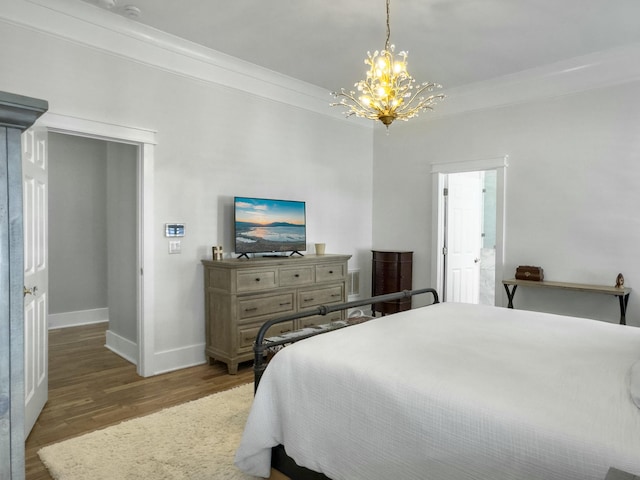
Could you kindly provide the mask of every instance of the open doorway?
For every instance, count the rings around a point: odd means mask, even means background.
[[[432,282],[441,294],[443,301],[496,305],[501,304],[498,284],[502,278],[503,254],[504,249],[503,238],[505,170],[507,157],[491,160],[432,165],[434,199],[433,232],[434,249],[432,253],[433,265]]]
[[[444,217],[442,261],[444,265],[442,282],[443,286],[442,295],[443,301],[493,305],[495,301],[495,192],[496,174],[495,170],[445,174],[444,182]]]
[[[153,171],[156,136],[154,131],[66,116],[49,112],[38,121],[39,127],[45,128],[48,133],[56,133],[106,141],[112,143],[136,147],[136,187],[135,212],[137,229],[135,251],[136,287],[136,320],[137,346],[135,354],[138,375],[149,376],[155,374],[154,359],[153,303],[154,294],[153,283],[154,270],[153,265],[154,247],[149,239],[154,227],[154,186]]]
[[[108,322],[106,347],[132,363],[137,364],[138,351],[137,326],[137,278],[136,255],[137,233],[136,203],[138,146],[67,134],[49,133],[48,138],[48,222],[49,294],[48,317],[49,329],[71,327],[103,322]]]

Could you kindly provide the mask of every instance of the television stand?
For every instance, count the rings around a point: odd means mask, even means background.
[[[250,258],[247,253],[244,253],[240,254],[237,258],[237,259],[241,259],[242,257],[246,257],[247,259],[251,259]]]
[[[270,319],[313,309],[321,305],[342,303],[348,299],[346,285],[350,255],[329,254],[298,257],[288,257],[288,250],[282,258],[260,258],[255,260],[228,258],[221,261],[202,260],[204,281],[203,290],[205,329],[203,340],[207,341],[205,352],[210,364],[215,360],[227,363],[229,375],[237,374],[239,363],[254,360],[253,345],[260,325]],[[345,319],[345,311],[335,311],[324,316],[320,315],[278,324],[270,331],[269,336],[275,336],[291,331]]]
[[[294,256],[292,255],[297,254],[301,256],[305,256],[300,252],[298,251],[294,251],[288,256]]]

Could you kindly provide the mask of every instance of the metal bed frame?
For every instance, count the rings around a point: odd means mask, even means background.
[[[324,316],[329,313],[369,305],[376,303],[409,298],[419,294],[431,293],[433,297],[432,305],[440,302],[436,289],[426,288],[411,291],[405,290],[400,292],[372,297],[366,299],[338,304],[323,305],[313,309],[273,319],[264,323],[258,333],[253,347],[255,356],[254,361],[254,393],[257,389],[261,378],[267,366],[265,358],[268,349],[289,344],[317,335],[338,329],[350,326],[349,324],[299,335],[280,340],[265,342],[268,330],[274,325],[302,318],[318,315]],[[272,448],[271,467],[293,480],[330,480],[325,475],[297,465],[286,453],[283,444]]]

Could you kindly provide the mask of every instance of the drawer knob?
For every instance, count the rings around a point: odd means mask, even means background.
[[[283,302],[278,305],[282,306],[289,305],[292,303],[290,302]]]
[[[299,274],[295,274],[295,275],[293,276],[297,278],[301,276]]]
[[[331,297],[341,297],[341,294],[332,294]]]
[[[261,279],[259,277],[254,280],[257,282],[259,282]]]
[[[332,269],[331,271],[330,269],[329,274],[333,274],[334,273]]]
[[[306,298],[302,300],[305,302],[309,302],[314,300],[314,298]]]
[[[257,309],[257,307],[253,307],[251,308],[245,308],[245,312],[247,312],[256,311]]]

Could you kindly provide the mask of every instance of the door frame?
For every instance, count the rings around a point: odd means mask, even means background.
[[[137,234],[138,238],[137,253],[137,270],[139,274],[137,282],[137,344],[138,348],[137,373],[144,377],[155,375],[154,352],[154,327],[153,323],[154,313],[154,244],[152,234],[154,230],[154,158],[157,132],[151,130],[112,124],[48,112],[35,123],[44,127],[50,132],[134,145],[138,147],[137,162]]]
[[[440,163],[435,163],[431,165],[432,183],[432,258],[431,283],[437,291],[443,291],[443,275],[445,266],[442,253],[444,246],[444,238],[443,234],[445,217],[445,203],[444,198],[445,176],[452,173],[458,173],[476,171],[496,170],[497,175],[496,206],[496,226],[495,305],[504,306],[504,296],[498,294],[502,288],[502,284],[504,260],[504,253],[506,172],[508,165],[508,155],[504,156],[480,160]]]

